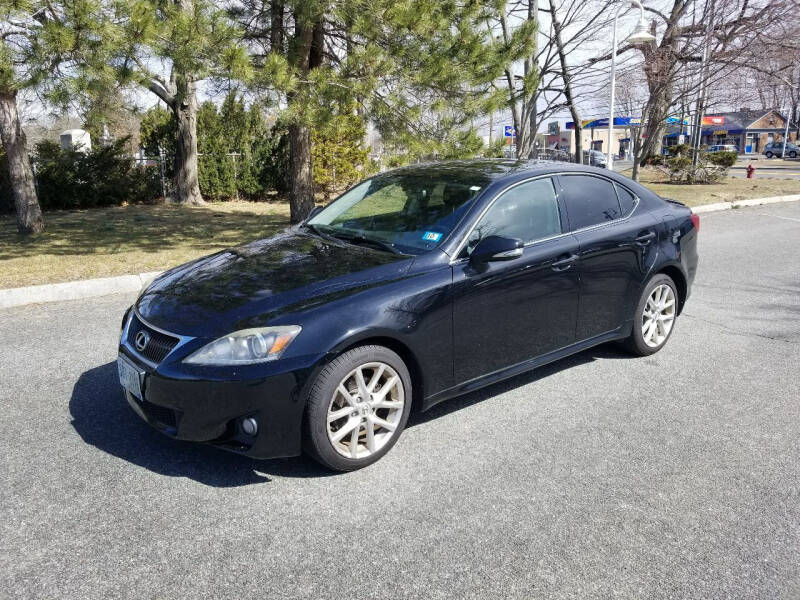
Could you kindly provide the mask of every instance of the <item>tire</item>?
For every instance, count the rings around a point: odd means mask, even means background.
[[[772,152],[769,151],[765,153],[766,158],[770,159],[771,158],[774,156]]]
[[[622,344],[634,355],[645,356],[651,355],[662,349],[670,337],[674,327],[678,309],[678,294],[674,281],[668,276],[664,274],[657,274],[648,282],[636,307],[631,334]],[[663,305],[652,297],[657,289],[663,295]],[[663,310],[653,310],[653,306],[664,305]],[[658,324],[659,319],[650,317],[659,314],[663,316]]]
[[[795,151],[790,151],[792,152],[788,153],[789,157],[793,159],[796,158],[797,158],[797,152]]]
[[[333,471],[353,471],[374,463],[387,453],[398,440],[407,422],[412,402],[412,387],[410,374],[403,360],[394,352],[383,346],[370,345],[353,348],[334,359],[320,370],[310,388],[307,399],[304,422],[304,450],[315,460]]]

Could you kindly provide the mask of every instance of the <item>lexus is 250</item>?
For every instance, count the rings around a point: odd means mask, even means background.
[[[363,181],[301,223],[271,237],[225,250],[169,270],[147,286],[123,318],[118,360],[119,376],[129,404],[146,422],[172,438],[202,442],[258,458],[293,456],[304,451],[329,468],[346,472],[379,460],[397,442],[412,410],[424,411],[439,402],[603,343],[618,340],[634,354],[650,355],[664,347],[689,296],[697,265],[698,217],[680,203],[663,199],[632,180],[604,169],[550,162],[478,160],[446,162],[398,169]]]

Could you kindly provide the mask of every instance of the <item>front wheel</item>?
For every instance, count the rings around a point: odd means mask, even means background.
[[[323,367],[312,384],[306,405],[304,449],[316,460],[328,468],[338,471],[350,471],[362,468],[376,461],[386,454],[396,442],[405,426],[411,407],[411,382],[409,372],[402,359],[394,352],[382,346],[371,345],[358,347],[346,352]]]
[[[625,341],[625,345],[632,353],[642,356],[650,355],[660,350],[666,343],[672,332],[677,314],[678,304],[677,290],[674,282],[668,275],[660,274],[652,278],[648,283],[637,306],[631,334]]]
[[[765,153],[766,158],[770,159],[771,158],[774,156],[773,153],[768,151],[768,152]]]
[[[789,153],[789,157],[795,159],[793,158],[797,158],[797,153],[796,151],[792,151]]]

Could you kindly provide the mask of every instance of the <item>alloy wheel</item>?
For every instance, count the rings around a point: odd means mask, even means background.
[[[645,343],[652,348],[657,348],[665,342],[674,324],[676,304],[674,291],[669,285],[661,284],[654,288],[649,296],[642,315],[642,335]]]
[[[327,417],[327,428],[329,440],[336,451],[343,456],[353,459],[365,458],[380,450],[392,437],[399,426],[403,415],[405,396],[402,380],[396,371],[388,364],[381,362],[369,362],[355,368],[342,379],[334,392],[329,405]]]

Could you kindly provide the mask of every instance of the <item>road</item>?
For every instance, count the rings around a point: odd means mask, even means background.
[[[730,176],[738,178],[746,178],[746,168],[751,162],[756,167],[755,178],[760,179],[764,178],[771,179],[800,179],[800,161],[781,161],[777,159],[769,160],[763,157],[757,157],[751,161],[744,158],[740,158],[736,165],[728,170]],[[616,160],[614,163],[614,171],[618,172],[622,172],[632,169],[633,163],[630,161],[624,161]]]
[[[377,464],[352,474],[330,475],[303,458],[259,462],[201,446],[172,441],[147,428],[126,406],[117,385],[114,361],[120,317],[130,298],[116,297],[0,310],[0,431],[4,443],[0,491],[0,598],[741,598],[800,598],[800,202],[703,215],[701,229],[701,267],[694,293],[666,349],[650,358],[632,358],[611,347],[602,347],[442,405],[413,420],[393,451]]]

